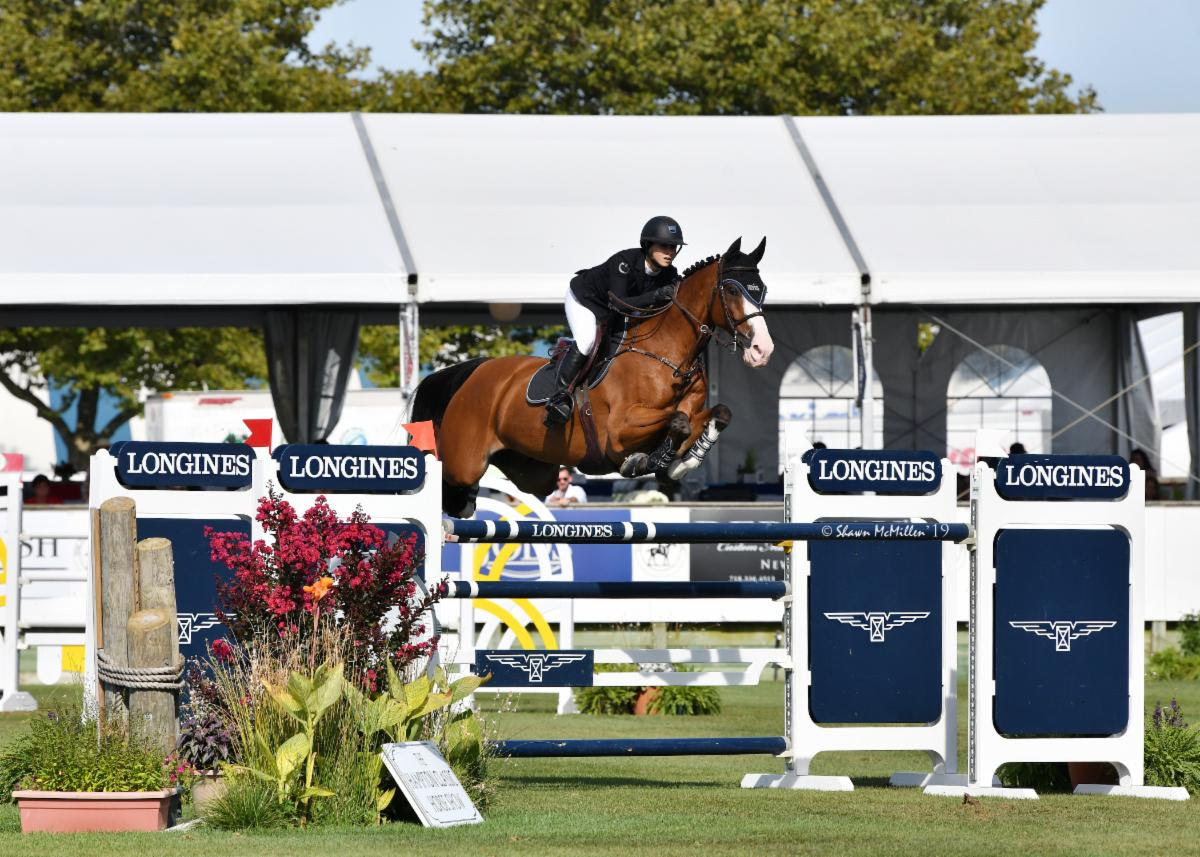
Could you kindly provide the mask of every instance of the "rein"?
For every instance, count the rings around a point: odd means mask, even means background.
[[[695,375],[703,369],[699,358],[718,331],[729,334],[731,352],[750,346],[747,337],[738,331],[738,327],[753,318],[765,315],[761,309],[734,321],[727,297],[736,291],[747,292],[746,288],[737,278],[724,276],[728,273],[757,272],[757,267],[741,266],[726,268],[718,257],[718,270],[708,301],[708,314],[711,318],[714,303],[719,293],[727,327],[723,325],[717,328],[703,322],[678,300],[678,283],[670,303],[656,309],[634,307],[609,291],[608,298],[615,311],[626,318],[641,321],[661,316],[675,306],[694,328],[697,336],[694,346],[686,358],[678,365],[662,355],[630,345],[618,350],[612,359],[624,353],[634,353],[657,360],[672,369],[673,377],[680,377],[685,388]]]

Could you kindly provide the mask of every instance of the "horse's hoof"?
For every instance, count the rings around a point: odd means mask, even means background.
[[[628,456],[621,465],[620,470],[621,475],[627,478],[632,478],[641,475],[646,472],[649,461],[649,454],[639,452]]]

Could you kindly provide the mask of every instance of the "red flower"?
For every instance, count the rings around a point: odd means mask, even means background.
[[[234,652],[233,648],[228,641],[222,638],[218,638],[212,642],[211,647],[212,654],[218,661],[227,662],[232,660],[234,656]]]

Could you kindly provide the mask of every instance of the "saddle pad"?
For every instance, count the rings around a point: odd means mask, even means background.
[[[558,358],[548,361],[534,373],[527,386],[526,399],[528,404],[538,406],[546,404],[556,388],[555,379],[558,363]],[[624,339],[624,329],[617,333],[609,336],[603,352],[589,374],[587,389],[594,389],[606,377],[615,355]]]

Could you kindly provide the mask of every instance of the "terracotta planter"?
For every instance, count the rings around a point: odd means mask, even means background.
[[[657,686],[652,686],[643,689],[636,699],[633,710],[633,714],[640,716],[649,714],[649,705],[661,692],[661,688]]]
[[[196,815],[202,816],[210,804],[219,799],[227,791],[227,782],[218,774],[206,774],[197,779],[193,785],[191,792],[192,800]]]
[[[13,798],[18,801],[22,832],[58,832],[62,833],[99,832],[158,831],[167,827],[170,802],[177,792],[174,788],[150,792],[87,792],[13,791]]]
[[[1119,782],[1115,770],[1110,764],[1101,762],[1068,762],[1067,766],[1072,788],[1076,787],[1082,784],[1104,784],[1115,785]]]

